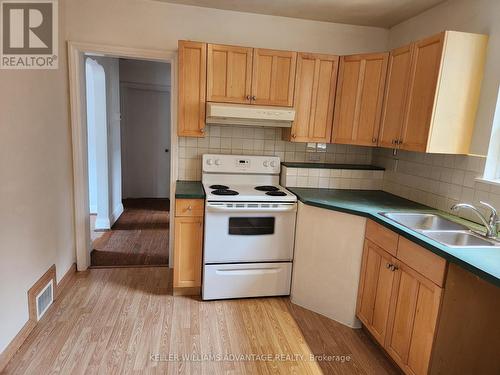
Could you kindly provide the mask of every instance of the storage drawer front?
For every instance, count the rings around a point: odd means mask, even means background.
[[[203,284],[203,292],[202,296],[204,300],[231,298],[240,298],[262,296],[290,295],[290,290],[292,263],[285,263],[265,263],[239,264],[207,265],[204,267]]]
[[[397,252],[398,242],[398,235],[390,230],[382,226],[371,220],[367,220],[366,228],[366,232],[365,236],[370,240],[391,254],[391,255],[396,256]]]
[[[433,282],[437,285],[441,287],[444,285],[444,281],[446,269],[446,260],[418,245],[402,237],[400,237],[398,249],[398,259],[405,263],[413,269]]]
[[[176,199],[175,216],[204,216],[204,200],[200,199]]]

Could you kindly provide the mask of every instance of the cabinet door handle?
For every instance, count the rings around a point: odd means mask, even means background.
[[[294,134],[292,134],[292,138],[294,138],[295,140],[296,136],[295,134]]]
[[[254,95],[250,98],[255,101],[256,100],[256,96]]]
[[[246,95],[246,98],[247,100],[251,100],[251,96],[250,95]]]
[[[188,211],[192,211],[192,206],[188,206],[187,209]]]
[[[377,138],[373,137],[372,139],[372,143],[376,143],[377,142]]]
[[[201,128],[200,130],[203,134],[205,132],[205,128]]]
[[[392,265],[390,263],[386,263],[385,267],[388,269],[390,269]]]

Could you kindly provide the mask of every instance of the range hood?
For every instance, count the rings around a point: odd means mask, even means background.
[[[247,105],[220,103],[207,103],[206,114],[206,124],[231,125],[262,126],[275,127],[290,127],[295,117],[295,112],[294,108]]]

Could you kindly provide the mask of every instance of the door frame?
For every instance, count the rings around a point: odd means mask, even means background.
[[[128,47],[88,43],[73,41],[68,41],[68,59],[70,110],[70,116],[72,139],[73,173],[73,187],[75,244],[77,271],[85,271],[90,265],[90,254],[91,248],[88,191],[87,137],[86,101],[85,90],[85,55],[94,55],[112,57],[164,62],[171,64],[171,142],[170,199],[171,205],[175,200],[175,182],[177,178],[177,158],[178,152],[177,125],[177,51],[132,48]],[[169,267],[173,266],[173,248],[169,245]],[[173,231],[169,230],[169,244],[173,243]],[[173,221],[174,217],[170,214],[170,229],[174,225]]]

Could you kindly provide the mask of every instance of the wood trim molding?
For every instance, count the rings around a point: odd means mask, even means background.
[[[48,283],[51,279],[53,282],[53,297],[54,301],[57,293],[56,269],[56,265],[52,265],[46,272],[28,291],[28,300],[29,320],[37,322],[36,303],[36,297]]]
[[[29,319],[16,336],[12,340],[6,348],[0,355],[0,373],[1,373],[38,323],[36,320],[36,312],[34,304],[34,299],[38,293],[47,283],[51,278],[54,283],[54,303],[68,285],[70,285],[76,276],[76,263],[73,263],[65,274],[61,279],[59,283],[56,282],[56,266],[52,265],[49,269],[28,291]],[[51,304],[48,311],[50,311],[55,304]]]
[[[37,324],[36,321],[28,320],[20,331],[14,338],[2,353],[0,353],[0,374],[3,371],[11,359],[21,346],[27,338]]]
[[[90,254],[91,246],[89,222],[88,183],[86,131],[86,116],[84,64],[85,55],[98,54],[118,58],[126,58],[166,62],[171,64],[171,143],[170,148],[171,152],[170,197],[172,203],[175,199],[175,183],[177,179],[177,156],[178,152],[177,127],[177,52],[164,50],[144,49],[72,41],[68,41],[68,60],[71,128],[72,136],[73,164],[73,172],[75,219],[75,241],[77,265],[78,271],[85,271],[90,265]],[[173,230],[170,234],[170,243],[173,243]],[[169,259],[174,258],[171,246]]]
[[[77,270],[76,265],[76,263],[73,263],[65,274],[57,284],[57,287],[55,296],[56,300],[66,288],[68,286],[72,283],[75,278]]]

